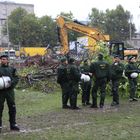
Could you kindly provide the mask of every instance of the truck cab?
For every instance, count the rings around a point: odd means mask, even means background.
[[[9,56],[9,59],[16,59],[16,51],[12,49],[13,50],[4,50],[4,54]]]
[[[124,59],[124,43],[123,42],[111,41],[109,43],[109,52],[111,56],[113,56],[117,55],[121,58],[119,59]]]
[[[125,48],[124,46],[124,42],[119,41],[121,42],[117,41],[110,41],[109,44],[109,51],[110,55],[115,56],[113,55],[117,55],[121,58],[119,59],[126,60],[127,60],[129,56],[133,56],[137,58],[138,56],[138,49],[132,48]]]

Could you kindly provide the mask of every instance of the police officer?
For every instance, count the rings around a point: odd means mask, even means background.
[[[104,54],[100,53],[98,55],[98,61],[91,64],[90,67],[90,72],[93,73],[94,77],[95,77],[95,81],[92,89],[92,104],[91,108],[98,108],[97,103],[97,92],[99,88],[100,90],[100,108],[103,108],[104,104],[105,97],[106,93],[106,86],[107,82],[109,79],[109,64],[105,61],[103,59],[103,55]]]
[[[90,95],[91,85],[91,81],[92,81],[90,77],[90,81],[86,81],[86,82],[82,80],[81,82],[82,94],[82,104],[83,106],[87,105],[91,105],[90,100]],[[83,64],[80,68],[80,70],[82,74],[87,74],[85,75],[91,76],[90,69],[90,65],[88,63],[88,59],[85,59]]]
[[[79,90],[79,83],[81,75],[78,67],[75,63],[75,59],[73,58],[69,58],[67,69],[68,82],[69,86],[68,90],[69,90],[70,99],[70,103],[71,109],[79,109],[81,108],[77,107],[77,97]]]
[[[124,66],[120,61],[120,59],[118,55],[115,55],[114,57],[114,61],[110,68],[111,75],[112,89],[113,100],[111,104],[111,106],[114,106],[119,105],[119,93],[118,92],[119,88],[120,80],[122,77],[123,72],[124,70]]]
[[[62,108],[67,109],[71,107],[67,105],[69,98],[68,82],[67,73],[67,63],[68,65],[67,60],[65,57],[61,59],[61,63],[57,70],[57,83],[59,83],[61,87],[62,91]]]
[[[138,75],[138,68],[136,64],[136,58],[134,56],[130,56],[128,59],[128,63],[125,68],[125,74],[128,78],[130,90],[130,97],[129,101],[131,102],[134,101],[138,101],[136,97],[137,83],[137,77],[139,76],[133,77],[132,74],[134,73]]]
[[[4,107],[4,103],[6,99],[9,111],[9,115],[10,129],[15,131],[19,131],[20,130],[16,123],[16,113],[15,96],[14,89],[18,82],[18,76],[16,74],[16,69],[12,67],[11,67],[7,64],[9,63],[8,56],[6,55],[2,55],[0,58],[1,62],[0,71],[0,76],[6,76],[10,77],[11,81],[11,86],[9,88],[1,89],[0,92],[0,127],[2,130],[2,115]]]

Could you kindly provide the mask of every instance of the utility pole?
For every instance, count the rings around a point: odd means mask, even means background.
[[[129,39],[131,45],[132,43],[132,15],[130,15],[130,19],[129,28]]]
[[[130,15],[130,20],[129,29],[129,34],[130,32],[129,36],[130,42],[131,44],[132,38],[132,15]]]
[[[8,50],[8,58],[9,56],[10,45],[9,38],[9,31],[8,18],[8,5],[7,1],[5,1],[6,13],[6,24],[7,36]]]

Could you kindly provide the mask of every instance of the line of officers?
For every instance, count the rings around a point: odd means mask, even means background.
[[[62,91],[62,108],[67,109],[80,109],[77,105],[77,97],[79,90],[79,82],[82,90],[82,104],[83,106],[90,105],[91,108],[99,108],[97,107],[103,108],[104,106],[105,99],[106,95],[106,87],[108,82],[111,82],[111,88],[112,101],[111,106],[115,106],[119,105],[119,85],[123,74],[125,73],[125,75],[128,79],[129,83],[129,102],[138,101],[136,97],[137,83],[138,76],[139,70],[135,62],[136,62],[136,58],[134,56],[130,56],[128,59],[128,63],[124,66],[121,62],[121,61],[118,55],[114,56],[113,62],[114,63],[110,64],[104,60],[104,57],[102,53],[98,53],[98,59],[97,61],[90,64],[89,64],[87,58],[84,62],[82,66],[77,66],[74,58],[69,58],[68,62],[66,58],[62,58],[60,66],[58,67],[57,76],[57,83],[59,83],[61,87]],[[98,93],[98,91],[100,96],[99,107],[97,102]],[[92,102],[90,102],[90,95],[92,98]],[[81,78],[85,76],[86,74],[86,78]],[[68,104],[69,101],[69,106]]]

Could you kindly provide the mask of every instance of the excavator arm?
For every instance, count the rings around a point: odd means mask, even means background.
[[[69,48],[68,45],[69,47],[68,40],[68,34],[66,28],[58,28],[59,36],[59,41],[60,39],[61,46],[60,50],[61,54],[65,55],[66,54],[69,52]]]
[[[61,45],[61,49],[60,50],[61,54],[65,55],[66,54],[69,52],[68,37],[67,28],[65,26],[65,22],[63,18],[62,17],[58,17],[56,20],[58,28],[59,42],[60,40]]]
[[[73,21],[65,21],[65,20],[62,16],[58,16],[56,20],[57,23],[59,28],[60,40],[62,46],[61,49],[61,53],[63,54],[67,54],[69,51],[68,40],[68,36],[67,31],[68,29],[71,30],[81,33],[90,37],[97,41],[106,41],[106,39],[104,35],[99,31],[98,30],[91,27],[85,26],[87,25],[82,25]]]
[[[95,29],[92,28],[87,26],[81,25],[77,25],[77,23],[66,23],[65,25],[67,29],[71,29],[72,30],[86,35],[96,40],[96,41],[105,40],[105,37],[101,34],[103,33],[101,33]]]

